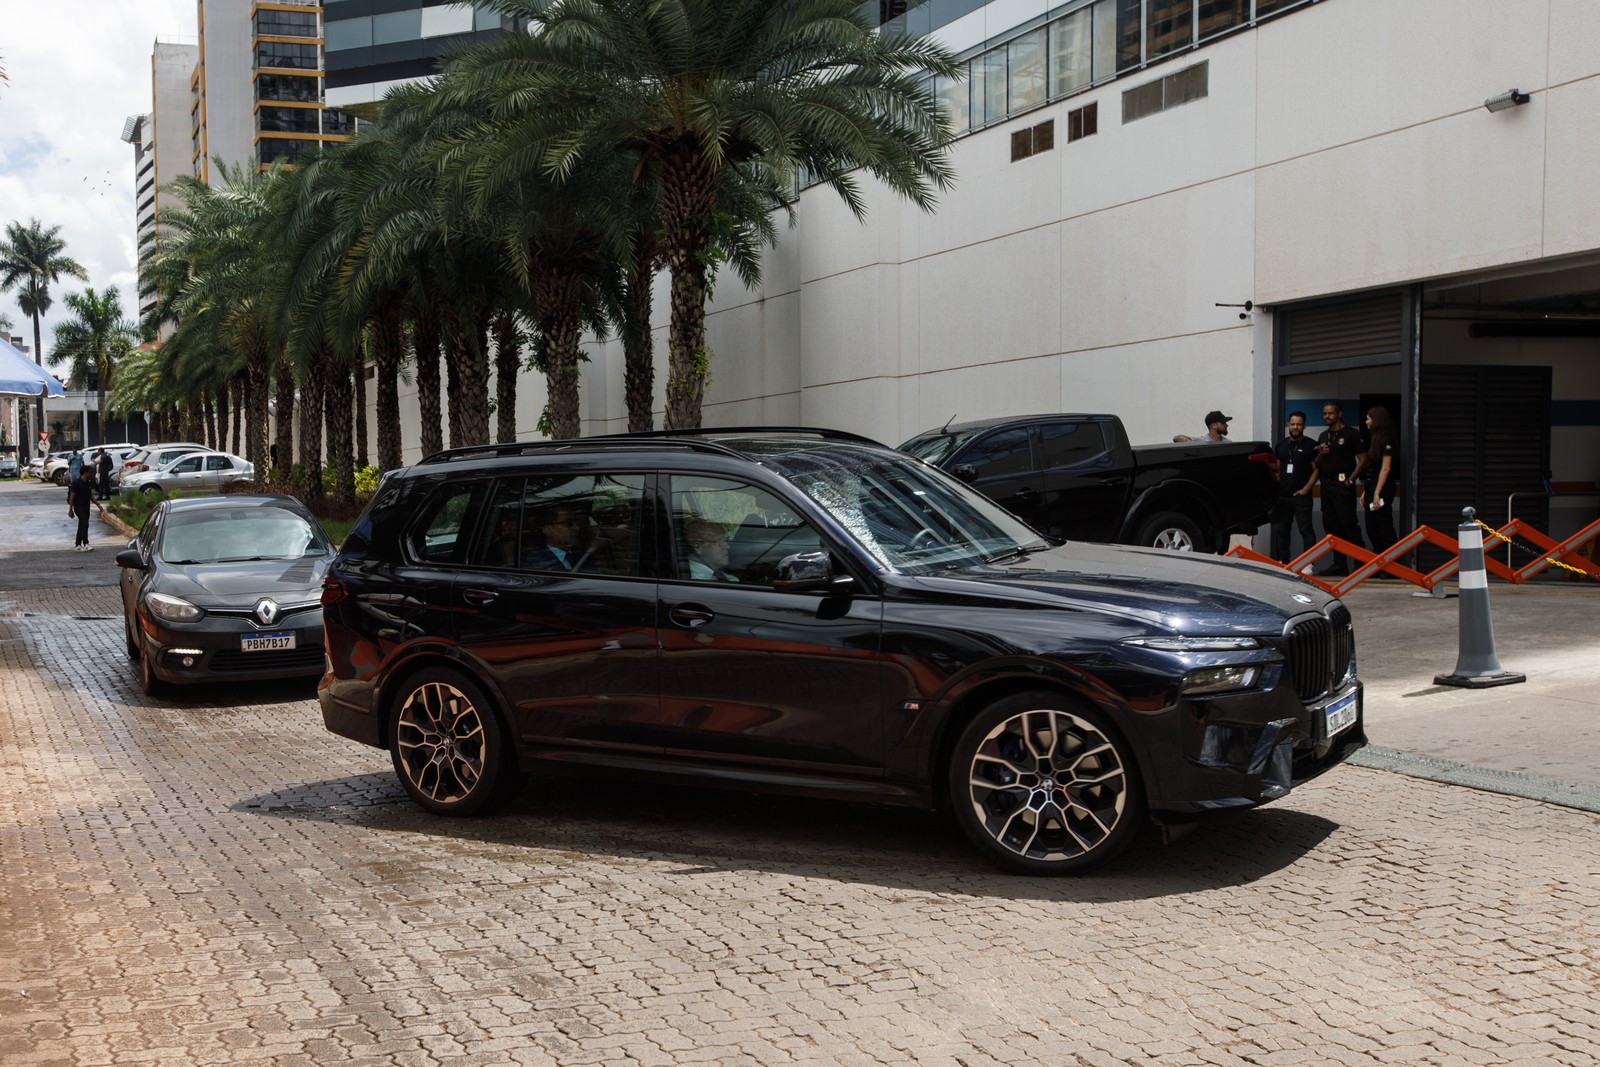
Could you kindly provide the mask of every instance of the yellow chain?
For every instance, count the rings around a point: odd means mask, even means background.
[[[1548,556],[1544,562],[1584,577],[1597,578],[1597,576]],[[1506,544],[1515,544],[1512,540],[1475,517],[1473,520],[1478,526]]]

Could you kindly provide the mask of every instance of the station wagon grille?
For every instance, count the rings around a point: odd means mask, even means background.
[[[1353,625],[1348,609],[1337,603],[1327,617],[1306,618],[1293,623],[1286,636],[1287,669],[1301,701],[1312,701],[1318,699],[1346,680],[1353,650]]]
[[[236,650],[225,650],[213,652],[209,664],[210,669],[217,672],[248,671],[282,671],[286,673],[311,673],[320,671],[324,663],[324,650],[319,646],[308,648],[247,652]]]

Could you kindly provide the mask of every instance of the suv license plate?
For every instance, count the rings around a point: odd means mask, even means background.
[[[277,632],[264,634],[241,636],[241,650],[245,652],[293,649],[297,648],[295,632]]]
[[[1356,723],[1358,711],[1357,696],[1354,692],[1328,705],[1325,711],[1325,737],[1330,739]]]

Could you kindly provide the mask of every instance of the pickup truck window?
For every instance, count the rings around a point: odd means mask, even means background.
[[[1028,430],[1025,426],[997,431],[984,436],[969,447],[957,457],[957,463],[972,466],[978,479],[1027,472],[1033,468]]]
[[[1104,429],[1100,423],[1073,422],[1045,423],[1040,428],[1040,441],[1043,454],[1043,469],[1051,469],[1080,465],[1094,459],[1107,451]]]
[[[932,465],[939,465],[954,452],[973,437],[974,433],[947,433],[936,431],[920,435],[906,442],[901,446],[901,450]]]

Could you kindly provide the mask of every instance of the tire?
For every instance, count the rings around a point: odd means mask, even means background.
[[[153,661],[154,657],[149,655],[139,656],[141,687],[146,696],[159,697],[166,695],[170,689],[169,684],[158,677],[154,672]]]
[[[1190,552],[1204,551],[1204,540],[1199,526],[1186,516],[1175,512],[1164,512],[1152,516],[1141,525],[1136,544],[1173,551]]]
[[[140,487],[143,493],[152,496],[158,496],[162,495],[163,491],[160,486],[153,485],[145,485]]]
[[[955,744],[948,769],[949,797],[956,823],[984,857],[1004,870],[1031,875],[1080,875],[1112,859],[1128,845],[1142,825],[1145,805],[1139,775],[1129,745],[1099,714],[1058,692],[1039,691],[1009,697],[980,712],[965,728]]]
[[[66,480],[66,471],[63,469],[58,469],[51,474],[51,480],[57,487],[65,487],[67,483]]]
[[[503,724],[484,690],[466,675],[446,668],[431,668],[412,676],[401,685],[388,716],[388,741],[395,772],[408,793],[423,809],[444,816],[467,816],[488,812],[512,798],[521,786],[522,775]]]
[[[125,632],[125,643],[127,656],[130,662],[138,663],[141,658],[141,651],[130,621],[125,612],[124,616]]]

